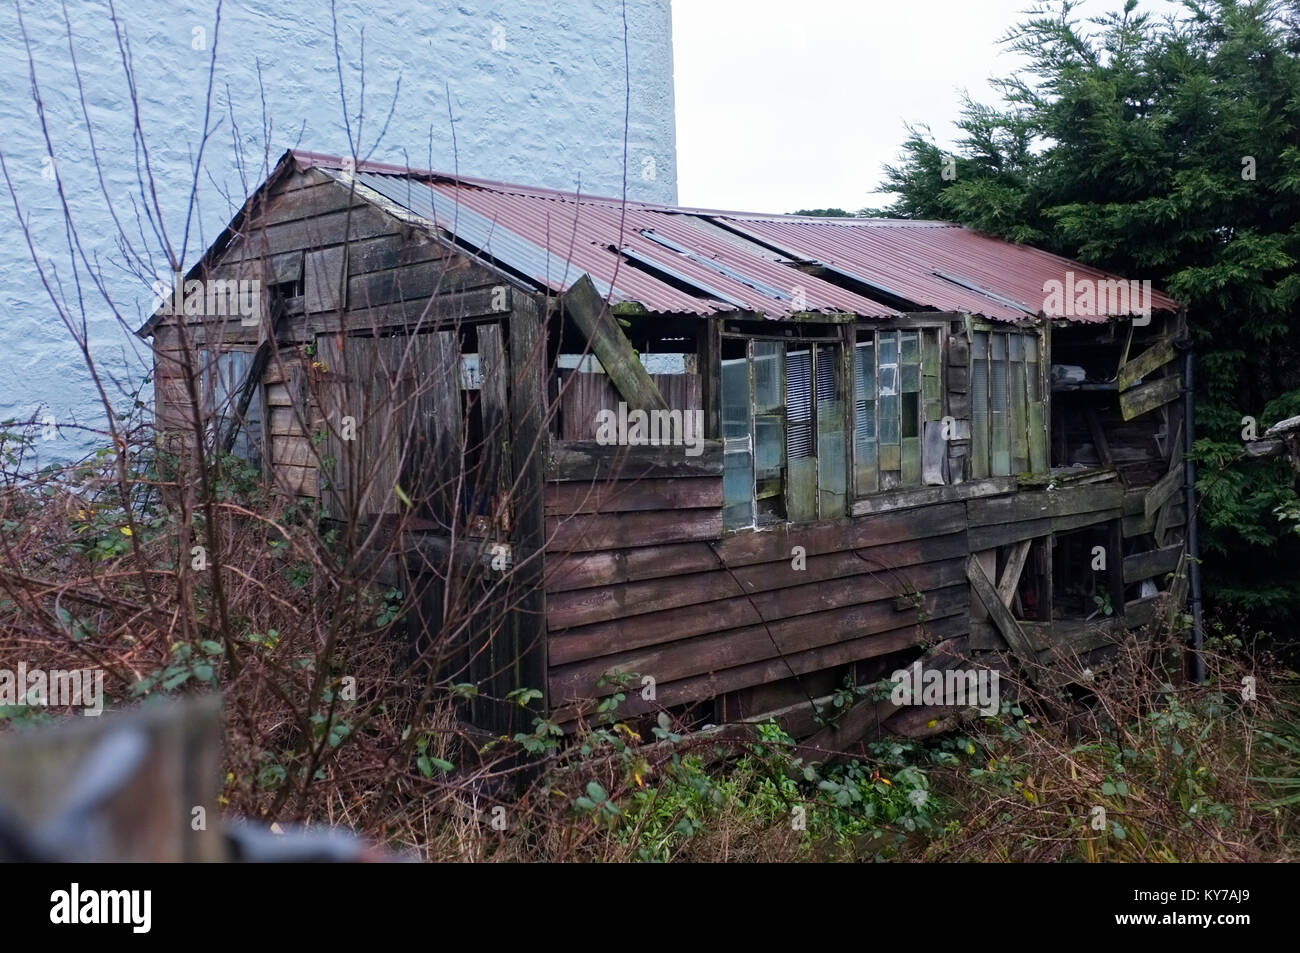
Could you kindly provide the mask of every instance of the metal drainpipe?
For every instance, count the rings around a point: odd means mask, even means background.
[[[1204,659],[1202,653],[1204,632],[1203,628],[1198,533],[1195,486],[1196,470],[1191,451],[1195,432],[1194,403],[1194,352],[1191,340],[1189,336],[1176,344],[1183,351],[1184,401],[1184,489],[1187,518],[1187,541],[1189,584],[1193,622],[1191,679],[1194,684],[1202,684],[1205,678]]]

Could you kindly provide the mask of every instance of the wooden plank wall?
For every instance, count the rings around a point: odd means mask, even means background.
[[[711,449],[690,475],[666,476],[652,466],[636,464],[637,450],[624,449],[629,460],[614,476],[563,480],[551,469],[546,486],[547,532],[546,610],[551,701],[562,721],[575,716],[564,704],[603,693],[596,684],[604,673],[616,670],[655,678],[654,702],[632,691],[621,711],[630,713],[694,701],[876,657],[965,632],[970,599],[962,565],[968,551],[965,502],[958,502],[870,516],[721,536],[721,456]],[[806,568],[795,569],[796,547],[803,547]],[[909,598],[920,592],[920,608]]]
[[[595,440],[596,436],[596,422],[598,412],[605,409],[616,411],[621,398],[609,377],[603,373],[579,372],[563,370],[559,372],[560,432],[561,439],[571,441]],[[701,410],[703,406],[700,374],[651,374],[650,376],[670,410]]]
[[[512,306],[512,292],[495,273],[368,204],[317,169],[289,175],[252,207],[239,233],[203,276],[211,279],[254,278],[263,281],[263,300],[269,300],[271,283],[286,275],[301,275],[300,293],[284,300],[286,314],[263,382],[265,404],[270,416],[268,457],[276,484],[291,495],[320,496],[319,462],[327,447],[311,435],[323,429],[326,416],[315,391],[320,382],[338,373],[318,350],[342,351],[338,333],[369,334],[503,318]],[[154,336],[157,422],[162,431],[184,431],[192,414],[183,376],[177,318],[161,322]],[[195,315],[184,317],[191,347],[254,347],[267,338],[266,314],[260,324],[246,325],[235,317]],[[392,509],[391,494],[384,492],[372,499],[378,513]],[[316,355],[303,352],[307,344],[318,344]],[[345,281],[342,299],[337,281]]]

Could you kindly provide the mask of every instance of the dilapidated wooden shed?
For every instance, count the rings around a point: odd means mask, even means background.
[[[566,724],[632,674],[623,712],[692,708],[714,723],[780,714],[796,732],[812,731],[816,706],[844,685],[870,683],[937,643],[967,658],[1002,652],[1029,673],[1046,661],[1090,657],[1186,598],[1187,528],[1185,317],[1170,297],[1078,263],[940,222],[795,217],[657,206],[290,152],[141,332],[155,345],[157,417],[161,430],[191,431],[196,409],[182,372],[185,347],[201,355],[200,414],[285,493],[318,499],[327,517],[402,520],[403,545],[428,565],[468,548],[513,575],[509,597],[462,662],[481,692],[469,716],[493,729],[508,724],[507,692],[531,687],[544,693],[537,707]],[[236,309],[211,289],[244,279],[262,291],[256,308]]]

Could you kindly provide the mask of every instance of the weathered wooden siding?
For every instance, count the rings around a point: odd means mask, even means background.
[[[602,373],[576,372],[561,370],[559,374],[560,435],[563,440],[574,441],[595,440],[597,415],[603,410],[616,411],[622,398],[608,376]],[[702,410],[701,383],[700,374],[649,374],[670,410]]]
[[[633,672],[656,680],[654,703],[631,692],[622,710],[632,712],[700,700],[897,651],[964,632],[969,596],[961,565],[967,552],[965,503],[958,502],[866,517],[721,535],[721,461],[703,460],[691,475],[668,477],[637,461],[637,450],[625,450],[626,462],[619,476],[556,481],[554,466],[546,489],[548,552],[546,581],[550,687],[553,706],[609,692],[596,684],[607,671]],[[806,568],[793,568],[801,546]]]
[[[369,424],[357,432],[380,465],[362,504],[364,512],[391,512],[394,508],[390,469],[381,462],[395,456],[395,440],[401,421],[389,420],[380,405],[389,395],[352,377],[345,364],[367,372],[398,363],[400,344],[376,344],[376,335],[503,318],[513,305],[513,290],[495,273],[369,204],[317,169],[293,174],[267,192],[250,211],[236,236],[202,277],[213,280],[239,278],[261,280],[264,306],[278,294],[283,311],[262,385],[268,424],[267,459],[276,485],[291,495],[321,497],[321,459],[341,466],[340,486],[356,448],[338,445],[323,400],[347,403],[353,417]],[[191,442],[193,411],[185,383],[180,320],[198,368],[212,348],[254,349],[268,339],[271,316],[265,308],[258,322],[245,324],[238,316],[193,315],[166,319],[154,332],[157,422],[161,431],[179,431],[183,443]],[[278,281],[298,278],[297,295],[271,290]],[[417,367],[430,337],[419,335],[413,364]]]

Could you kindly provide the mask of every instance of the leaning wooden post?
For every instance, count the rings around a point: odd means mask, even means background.
[[[510,406],[514,473],[514,541],[512,589],[516,592],[514,620],[515,687],[540,690],[543,697],[531,707],[537,715],[548,711],[546,619],[542,571],[546,535],[543,504],[543,485],[549,442],[546,411],[547,341],[544,319],[546,300],[516,293],[509,321],[509,342],[511,377]],[[514,706],[513,719],[521,722],[522,710]]]

